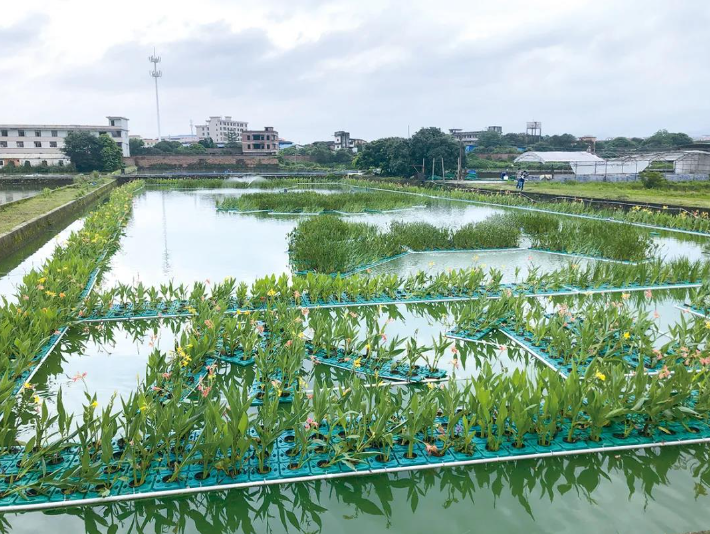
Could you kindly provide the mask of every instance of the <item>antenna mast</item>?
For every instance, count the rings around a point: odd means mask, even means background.
[[[161,62],[161,57],[157,56],[154,49],[153,55],[148,58],[151,63],[153,63],[153,70],[148,73],[154,78],[155,82],[156,107],[157,117],[158,137],[158,141],[162,140],[161,134],[160,123],[159,98],[158,93],[158,78],[162,77],[162,71],[157,70],[157,64]]]

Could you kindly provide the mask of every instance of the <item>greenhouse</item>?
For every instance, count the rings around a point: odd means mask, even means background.
[[[161,514],[166,525],[178,524],[181,516],[197,514],[212,525],[249,525],[253,531],[266,530],[270,517],[281,517],[282,528],[301,522],[316,527],[351,501],[367,515],[392,517],[421,507],[441,514],[440,503],[499,498],[504,505],[547,514],[576,505],[598,487],[607,506],[621,514],[628,499],[637,501],[667,478],[675,480],[681,509],[687,514],[704,505],[693,498],[710,484],[706,445],[710,440],[710,264],[707,259],[710,222],[706,216],[651,209],[595,209],[576,202],[531,202],[522,197],[410,186],[393,182],[333,177],[317,178],[131,180],[113,190],[108,200],[55,236],[50,246],[27,253],[0,277],[0,335],[2,415],[0,419],[0,510],[9,518],[33,519],[46,512],[61,521],[75,513],[90,521]]]

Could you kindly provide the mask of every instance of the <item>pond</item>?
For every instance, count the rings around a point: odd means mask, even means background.
[[[640,451],[535,460],[291,484],[255,489],[225,491],[174,498],[80,508],[44,513],[5,514],[0,522],[0,532],[87,532],[92,533],[187,532],[382,532],[572,532],[576,534],[604,532],[689,532],[710,526],[708,447],[682,446]],[[172,281],[189,285],[196,281],[217,281],[230,277],[249,283],[267,274],[291,273],[286,238],[301,218],[297,216],[252,215],[218,212],[214,204],[221,198],[257,191],[234,188],[179,190],[148,188],[135,198],[132,216],[101,283],[103,288],[140,281],[149,286]],[[96,394],[99,405],[128,395],[144,377],[147,359],[154,350],[171,351],[186,322],[140,321],[97,328],[76,325],[34,378],[37,390],[51,408],[59,388],[69,411],[79,414],[87,393]],[[505,283],[524,277],[533,265],[543,272],[560,268],[572,261],[584,264],[589,261],[525,250],[472,253],[439,252],[408,255],[372,268],[373,274],[394,273],[405,275],[421,270],[433,272],[476,266],[501,268]],[[501,213],[502,209],[436,200],[431,207],[392,214],[352,215],[349,220],[370,222],[384,227],[392,220],[423,221],[456,228]],[[386,330],[389,337],[415,337],[425,342],[453,327],[451,314],[427,308],[402,305],[383,310],[383,318],[393,317]],[[43,263],[56,243],[84,224],[80,218],[41,247],[0,268],[0,294],[9,298],[24,272]],[[655,238],[662,256],[701,258],[703,241],[665,233]],[[658,312],[657,323],[663,331],[679,319],[685,294],[668,293],[643,305],[649,313]],[[514,347],[504,351],[489,347],[489,361],[499,373],[538,365]],[[471,361],[456,373],[459,378],[477,374],[478,362]],[[315,380],[337,381],[345,375],[315,372]],[[453,372],[453,357],[447,354],[439,366]],[[506,343],[503,337],[492,337],[491,345]],[[325,192],[336,195],[341,189],[328,187]],[[251,371],[239,369],[229,372],[236,376]]]

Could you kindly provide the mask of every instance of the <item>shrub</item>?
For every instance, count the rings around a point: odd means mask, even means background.
[[[662,188],[670,184],[668,182],[662,173],[655,171],[643,171],[639,176],[640,180],[645,188],[649,189],[658,188]]]

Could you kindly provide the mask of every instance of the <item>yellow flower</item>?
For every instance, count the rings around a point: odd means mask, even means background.
[[[35,404],[39,404],[38,405],[42,403],[42,400],[40,396],[38,395],[34,395],[33,398],[33,402],[34,400]]]
[[[706,320],[705,323],[705,325],[706,329],[710,329],[710,320]]]
[[[27,389],[31,390],[34,389],[34,386],[28,382],[25,382],[23,386],[23,389]]]
[[[305,337],[304,332],[299,332],[298,335],[299,338],[302,339]]]
[[[41,284],[45,282],[47,280],[46,277],[42,277],[38,279],[38,282]]]
[[[44,292],[46,293],[45,294],[50,297],[55,297],[56,295],[56,293],[48,290]]]
[[[605,374],[602,373],[597,371],[595,374],[595,377],[605,382],[606,378]]]
[[[623,337],[623,338],[628,340],[630,337],[630,333],[628,332],[624,332]]]
[[[433,383],[429,382],[427,385],[428,389],[433,390],[435,386],[434,385]]]
[[[358,368],[361,366],[361,360],[362,359],[358,358],[354,360],[353,364],[353,368],[357,369]]]
[[[274,289],[270,289],[267,293],[267,296],[272,297],[276,295],[276,291]]]
[[[98,403],[97,401],[93,401],[91,404],[92,409],[93,408],[97,408],[98,407]]]
[[[367,344],[366,343],[365,348],[368,352],[370,350],[370,346],[371,345]]]

